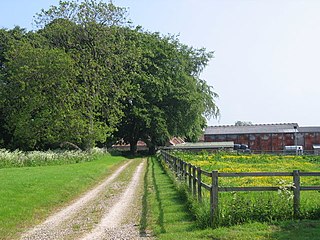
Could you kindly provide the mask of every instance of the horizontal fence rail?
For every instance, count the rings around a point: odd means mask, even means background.
[[[254,191],[277,191],[282,188],[275,186],[242,187],[219,187],[219,178],[224,177],[261,177],[288,176],[293,178],[293,186],[287,187],[285,188],[293,192],[293,212],[295,217],[299,219],[300,205],[300,191],[320,191],[320,186],[301,186],[300,181],[300,177],[320,176],[320,172],[300,172],[299,170],[295,170],[292,172],[248,172],[226,173],[221,173],[216,170],[210,172],[202,170],[201,168],[188,163],[177,157],[172,155],[165,150],[161,150],[161,155],[164,161],[170,168],[181,182],[183,180],[188,183],[189,188],[194,196],[197,197],[198,201],[202,201],[202,188],[210,192],[210,218],[212,226],[216,226],[216,222],[218,222],[218,201],[219,203],[218,194],[220,192]],[[211,178],[211,185],[202,182],[202,175]]]

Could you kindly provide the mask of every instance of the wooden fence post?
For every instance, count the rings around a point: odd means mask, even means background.
[[[187,163],[185,162],[183,162],[184,176],[184,180],[186,183],[187,179]]]
[[[180,181],[180,173],[181,175],[180,168],[180,159],[178,158],[176,158],[176,178],[177,176]]]
[[[197,183],[196,176],[196,168],[197,167],[193,166],[192,171],[193,175],[192,173],[193,177],[193,195],[196,196],[196,187]]]
[[[183,170],[183,162],[180,158],[180,181],[184,180],[183,179],[183,173],[184,175]]]
[[[210,195],[210,218],[212,227],[213,227],[217,226],[218,222],[219,213],[218,206],[218,172],[219,171],[215,170],[211,172],[212,184]]]
[[[293,173],[293,181],[294,185],[293,192],[294,196],[293,198],[294,204],[293,202],[294,212],[294,216],[295,218],[299,218],[300,216],[300,177],[299,170],[294,170]]]
[[[189,162],[188,166],[189,172],[189,180],[188,178],[189,182],[189,187],[191,193],[192,187],[192,179],[191,175],[192,171],[191,172],[192,166]]]
[[[198,166],[197,170],[198,190],[198,201],[201,202],[202,200],[201,184],[201,168],[199,167]]]
[[[192,177],[191,178],[192,169],[191,171],[192,167],[191,163],[188,163],[189,173],[189,188],[191,193],[192,189],[192,185],[191,181]]]
[[[182,168],[183,164],[183,162],[180,158],[179,162],[180,174],[179,180],[181,181],[183,178],[183,166]]]

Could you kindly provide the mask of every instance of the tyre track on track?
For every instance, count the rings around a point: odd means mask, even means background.
[[[116,236],[115,232],[124,233],[121,229],[121,224],[126,218],[122,218],[129,209],[130,205],[134,201],[135,193],[139,184],[139,178],[141,177],[143,170],[143,164],[145,163],[140,163],[135,172],[129,184],[126,189],[122,194],[118,202],[114,205],[110,211],[105,214],[98,225],[88,234],[81,239],[83,240],[87,240],[110,239],[127,239],[126,236]],[[130,239],[138,238],[138,236],[134,236],[130,234]],[[126,233],[122,235],[129,235]]]
[[[146,160],[144,160],[139,164],[130,180],[130,183],[126,185],[121,193],[113,197],[109,197],[103,205],[107,205],[107,207],[97,209],[105,214],[94,224],[93,229],[86,226],[84,227],[80,225],[81,229],[76,232],[72,228],[72,223],[77,216],[81,216],[83,218],[90,218],[83,214],[90,214],[96,206],[90,207],[90,205],[96,205],[101,203],[101,196],[112,185],[116,188],[120,185],[117,181],[117,178],[135,160],[130,160],[129,162],[120,167],[110,176],[95,188],[89,191],[83,196],[73,203],[54,214],[42,223],[22,235],[21,239],[26,240],[31,240],[62,239],[80,239],[82,234],[83,239],[141,239],[139,233],[138,228],[131,222],[130,226],[122,225],[124,220],[125,212],[130,211],[130,206],[132,205],[136,198],[135,194],[141,182],[141,178]],[[87,207],[89,210],[85,211],[83,210]],[[66,227],[61,225],[69,225]]]

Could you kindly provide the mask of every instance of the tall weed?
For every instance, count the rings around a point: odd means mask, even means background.
[[[0,168],[21,167],[45,166],[48,165],[58,165],[85,162],[94,160],[97,155],[103,153],[103,150],[95,149],[91,151],[48,151],[44,152],[40,151],[35,151],[25,152],[17,150],[13,151],[9,151],[5,149],[0,149]]]
[[[221,203],[219,207],[220,207],[220,212],[219,225],[228,226],[239,224],[246,222],[251,222],[255,221],[264,222],[268,222],[279,221],[287,219],[292,219],[293,215],[292,210],[292,201],[288,199],[285,195],[281,194],[267,192],[261,193],[246,192],[246,193],[233,192],[231,193],[224,193],[220,194]]]

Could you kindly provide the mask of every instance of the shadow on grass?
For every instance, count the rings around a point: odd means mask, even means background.
[[[149,161],[147,161],[147,165],[146,170],[144,177],[144,188],[142,200],[142,207],[140,223],[140,236],[142,236],[142,237],[147,235],[146,231],[147,225],[148,208],[148,204],[147,200],[148,194],[149,181],[148,183],[149,165]]]
[[[123,156],[129,159],[139,158],[151,156],[150,155],[148,152],[149,151],[139,151],[135,154],[134,155],[129,151],[125,150],[109,149],[109,153],[113,156]]]
[[[188,208],[187,199],[184,191],[182,191],[175,186],[172,178],[167,174],[166,170],[160,162],[154,157],[150,157],[149,160],[151,164],[151,175],[151,181],[150,185],[153,184],[154,197],[156,204],[157,209],[157,213],[156,220],[158,229],[160,234],[166,233],[171,234],[175,232],[188,232],[194,230],[195,226],[193,222],[193,217]]]
[[[157,221],[160,227],[161,234],[166,232],[164,225],[164,214],[163,207],[161,199],[158,185],[157,180],[155,176],[155,167],[154,158],[150,158],[152,159],[152,179],[155,192],[156,196],[156,201],[157,199],[158,205],[159,215]]]
[[[278,228],[278,230],[276,231],[271,235],[272,239],[285,240],[289,239],[292,240],[313,240],[320,239],[320,220],[302,220],[300,221],[287,221],[276,224],[275,224]]]

